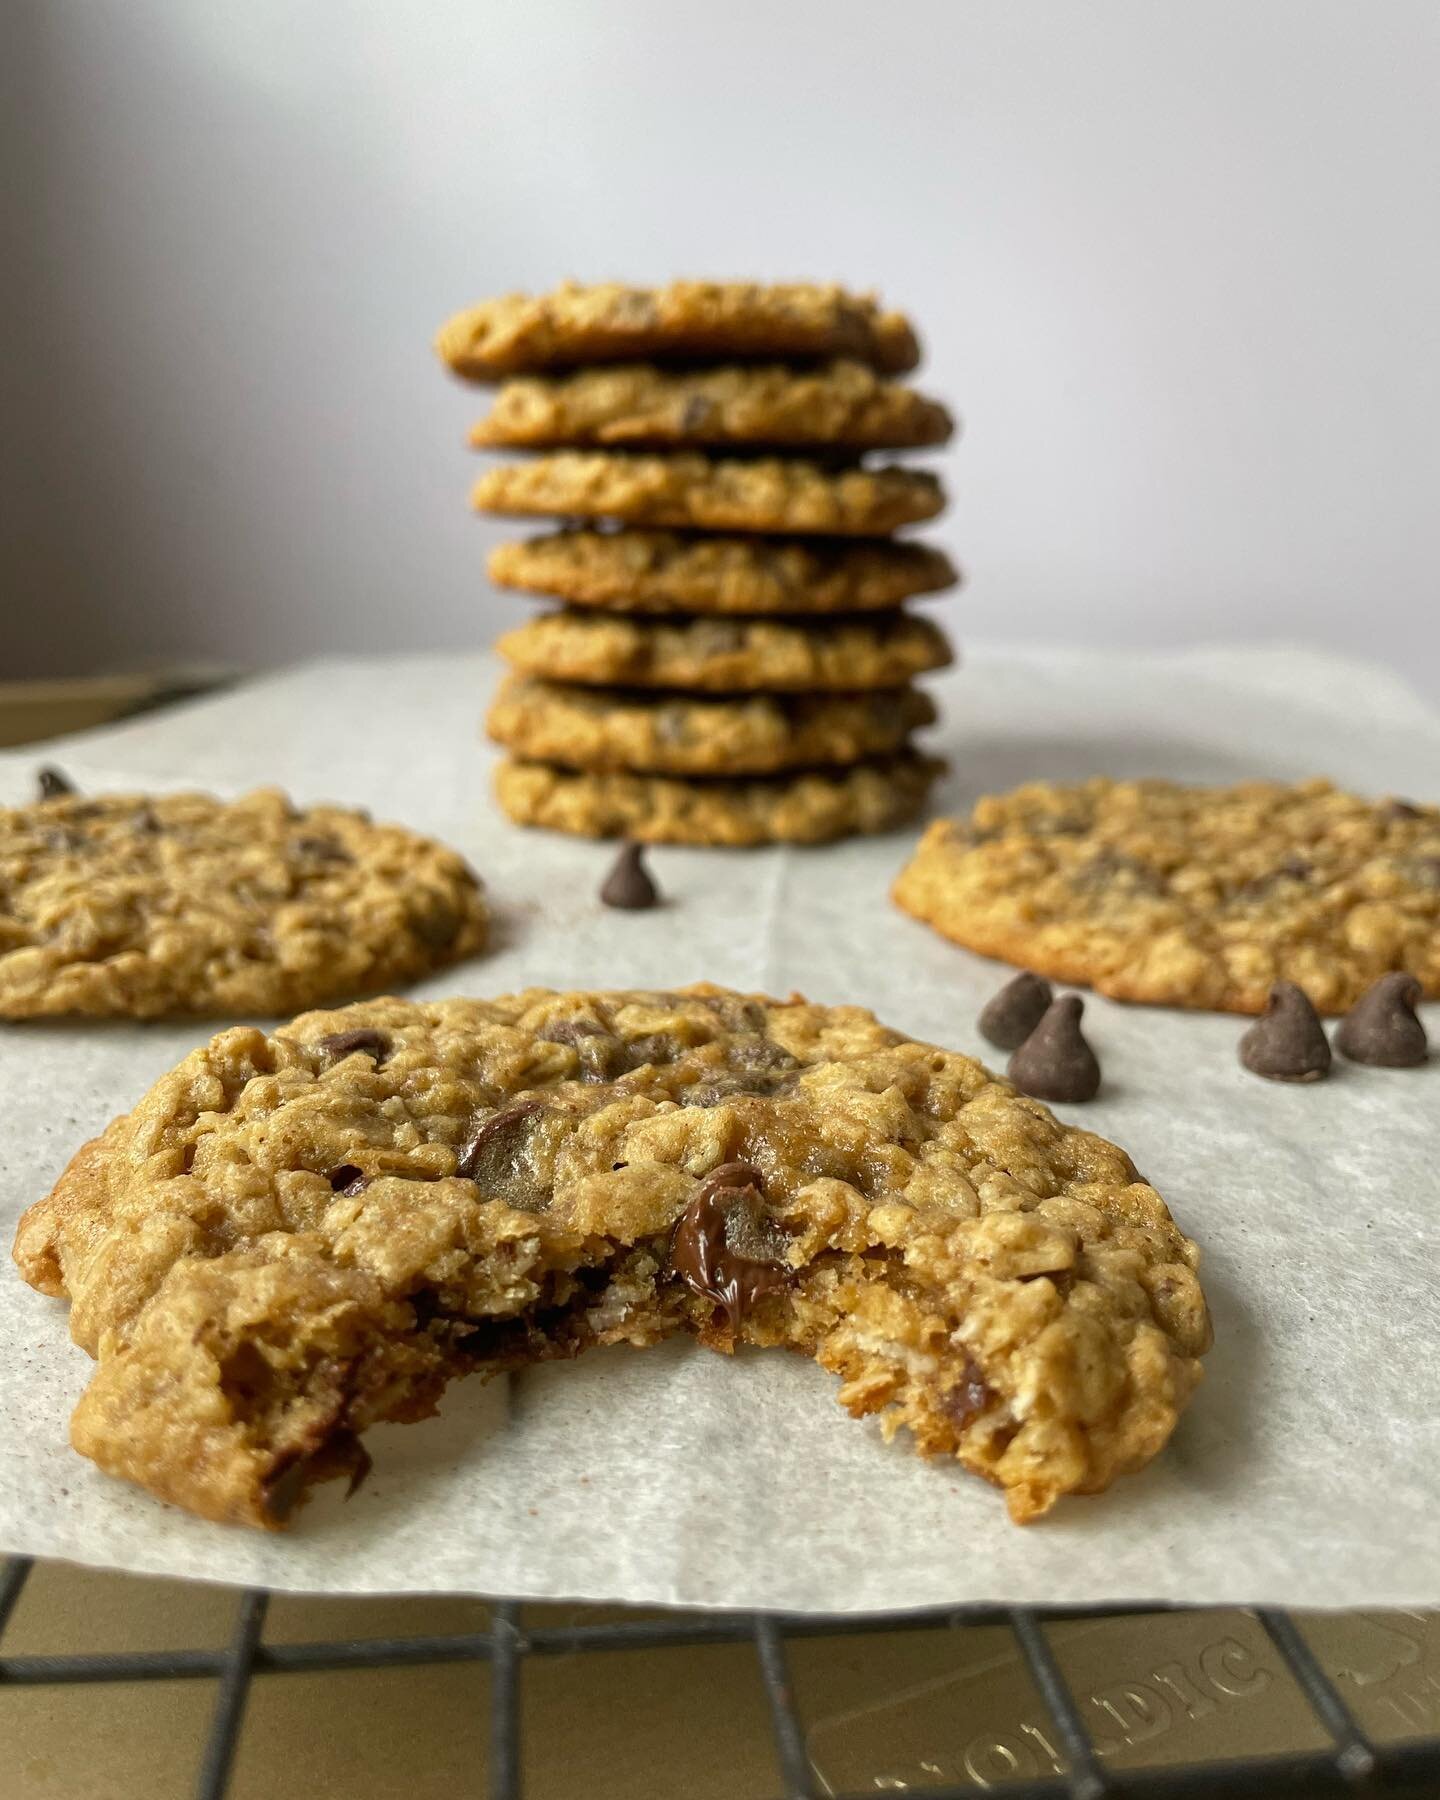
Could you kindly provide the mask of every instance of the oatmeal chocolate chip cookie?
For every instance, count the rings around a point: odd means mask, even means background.
[[[722,614],[823,613],[893,609],[910,597],[943,591],[958,582],[957,572],[942,551],[912,543],[700,536],[634,529],[603,532],[577,528],[499,545],[490,553],[489,574],[498,585],[554,596],[569,603],[621,612]]]
[[[333,806],[296,810],[279,791],[262,790],[230,803],[202,794],[84,797],[71,794],[0,811],[0,1017],[14,1019],[71,1014],[147,1018],[175,1014],[273,1014],[405,983],[476,953],[486,941],[486,909],[480,885],[456,853],[424,837]]]
[[[862,757],[899,750],[913,730],[933,722],[937,712],[929,697],[910,687],[846,694],[750,695],[727,698],[562,685],[512,674],[504,681],[487,717],[488,735],[523,758],[553,761],[572,768],[691,775],[764,774],[786,769],[851,763]]]
[[[496,649],[524,674],[586,685],[661,687],[720,692],[810,690],[832,691],[895,687],[952,661],[947,639],[932,622],[902,614],[809,623],[778,619],[710,618],[638,619],[567,611],[538,616],[499,638]]]
[[[605,446],[738,445],[774,448],[816,446],[867,450],[941,445],[953,434],[953,421],[944,406],[853,361],[838,361],[807,370],[778,365],[737,365],[708,369],[665,370],[652,365],[620,365],[511,380],[498,389],[491,412],[470,432],[475,447],[551,448]]]
[[[211,1520],[278,1527],[314,1481],[367,1470],[362,1436],[374,1423],[426,1418],[453,1377],[496,1374],[606,1344],[648,1345],[683,1330],[713,1350],[783,1345],[839,1375],[842,1406],[908,1429],[922,1454],[951,1458],[1003,1489],[1015,1520],[1032,1520],[1068,1493],[1094,1493],[1159,1453],[1197,1382],[1210,1333],[1192,1245],[1120,1148],[1058,1120],[970,1058],[907,1039],[859,1009],[750,997],[703,985],[676,993],[525,993],[491,1001],[382,1001],[301,1017],[273,1034],[232,1027],[192,1054],[73,1159],[52,1193],[22,1218],[13,1254],[31,1285],[71,1301],[71,1334],[98,1362],[71,1424],[73,1445],[106,1470]]]
[[[850,357],[889,373],[905,373],[919,362],[918,341],[906,317],[882,310],[873,296],[852,294],[837,285],[729,283],[682,280],[649,290],[612,283],[586,286],[569,281],[541,296],[517,294],[491,299],[454,316],[440,331],[435,345],[440,356],[456,373],[481,382],[528,372],[628,360],[673,361]]]
[[[1416,977],[1427,995],[1440,998],[1440,808],[1358,798],[1317,779],[1291,786],[1255,781],[1227,788],[1184,787],[1158,780],[1119,782],[1098,778],[1073,787],[1038,783],[980,801],[967,821],[934,823],[893,890],[898,904],[965,947],[1123,1000],[1258,1014],[1276,981],[1295,983],[1321,1012],[1344,1012],[1384,972],[1403,969]]]
[[[831,468],[803,459],[711,457],[689,452],[661,455],[570,451],[540,455],[526,462],[500,465],[483,474],[472,491],[473,506],[479,511],[509,516],[549,515],[624,521],[644,525],[762,533],[877,536],[937,515],[944,507],[944,492],[934,474],[901,468]]]
[[[908,822],[917,814],[944,764],[909,750],[837,768],[738,779],[576,771],[546,763],[516,760],[502,763],[496,773],[496,792],[502,809],[516,822],[591,837],[625,837],[645,842],[747,848],[772,843],[820,843],[847,835],[879,833]]]

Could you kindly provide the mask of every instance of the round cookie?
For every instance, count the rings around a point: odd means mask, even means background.
[[[835,284],[767,284],[684,280],[649,289],[614,283],[582,285],[569,280],[543,296],[513,294],[486,301],[451,318],[436,337],[438,355],[458,374],[481,381],[527,372],[628,360],[694,360],[853,358],[890,373],[904,373],[920,360],[917,338],[904,315],[882,311],[873,296],[852,294]]]
[[[952,654],[943,633],[932,622],[903,613],[811,623],[767,618],[631,618],[563,610],[532,619],[499,638],[496,649],[524,674],[585,685],[663,687],[718,692],[814,690],[837,691],[897,687],[924,672],[946,666]]]
[[[481,886],[456,853],[412,832],[334,806],[296,810],[279,791],[261,790],[229,803],[206,795],[59,797],[0,811],[0,1019],[74,1014],[144,1018],[181,1014],[272,1014],[406,983],[476,953],[486,942],[487,916]]]
[[[1407,970],[1431,997],[1440,997],[1440,809],[1396,801],[1369,802],[1314,779],[1292,786],[1256,781],[1222,789],[1097,778],[1074,787],[1037,783],[979,802],[968,821],[933,823],[893,889],[897,904],[968,948],[1122,1000],[1260,1014],[1276,981],[1296,983],[1322,1013],[1345,1012],[1386,971]]]
[[[681,535],[673,532],[631,528],[609,531],[570,529],[499,545],[491,552],[487,572],[498,585],[554,596],[576,606],[594,606],[617,612],[723,614],[824,613],[894,609],[910,597],[943,591],[958,582],[956,570],[941,550],[913,543]]]
[[[661,775],[575,771],[542,762],[508,761],[496,771],[496,791],[501,807],[515,822],[592,837],[623,837],[646,842],[748,848],[771,843],[819,843],[847,835],[879,833],[914,819],[944,764],[910,750],[836,769],[737,779],[686,779]]]
[[[912,687],[849,694],[751,695],[714,699],[693,695],[568,686],[511,674],[503,683],[486,719],[489,736],[523,759],[552,761],[575,769],[693,775],[765,774],[788,769],[847,763],[900,749],[911,731],[935,721],[936,709],[928,697]]]
[[[301,1017],[272,1035],[235,1027],[195,1051],[72,1161],[52,1192],[21,1219],[14,1257],[31,1285],[71,1301],[71,1333],[98,1361],[71,1423],[73,1446],[107,1471],[208,1519],[273,1528],[285,1523],[312,1482],[369,1469],[362,1436],[375,1423],[426,1418],[451,1378],[489,1376],[616,1342],[641,1347],[684,1332],[711,1349],[782,1347],[809,1355],[841,1379],[839,1403],[1000,1486],[1015,1521],[1033,1520],[1066,1494],[1094,1494],[1159,1453],[1196,1384],[1211,1334],[1193,1246],[1120,1148],[1063,1124],[970,1058],[909,1039],[858,1007],[785,1002],[704,985],[676,992],[550,992],[421,1004],[392,999]]]
[[[800,459],[707,457],[691,451],[665,455],[563,451],[489,469],[475,484],[471,499],[477,511],[507,516],[549,515],[582,519],[612,519],[635,524],[722,531],[876,537],[937,515],[946,503],[940,483],[931,473],[899,468],[831,468]]]
[[[668,370],[645,364],[624,364],[508,381],[497,390],[491,412],[470,432],[472,446],[512,448],[722,446],[893,449],[944,444],[953,433],[953,421],[943,406],[855,361],[838,361],[807,370],[771,365]]]

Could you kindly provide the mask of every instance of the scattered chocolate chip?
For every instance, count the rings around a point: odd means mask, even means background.
[[[356,1053],[363,1053],[372,1056],[378,1066],[383,1063],[391,1048],[390,1038],[384,1033],[371,1028],[359,1028],[318,1039],[317,1047],[328,1055],[333,1063]]]
[[[1053,1000],[1053,991],[1050,983],[1042,977],[1025,970],[1013,978],[992,997],[979,1015],[978,1028],[987,1041],[999,1048],[1012,1051],[1018,1049],[1035,1029]]]
[[[58,769],[52,766],[42,766],[37,773],[37,783],[39,798],[44,800],[77,793],[74,784]]]
[[[1391,798],[1380,808],[1381,817],[1387,820],[1411,820],[1421,818],[1423,814],[1422,809],[1405,799]]]
[[[1100,1065],[1079,1027],[1084,1001],[1073,993],[1054,1000],[1029,1036],[1010,1058],[1008,1075],[1022,1093],[1048,1101],[1081,1102],[1094,1098],[1101,1084]]]
[[[510,1199],[517,1186],[520,1159],[537,1117],[546,1110],[540,1101],[530,1100],[516,1103],[492,1113],[478,1128],[460,1155],[456,1169],[457,1176],[475,1181],[489,1196]],[[525,1188],[529,1184],[522,1181],[518,1185]]]
[[[643,863],[643,846],[638,843],[627,843],[622,849],[600,889],[600,898],[603,904],[613,908],[629,910],[649,909],[659,903],[659,891]]]
[[[1428,1043],[1425,1029],[1415,1011],[1423,992],[1419,979],[1402,970],[1383,975],[1359,1000],[1342,1021],[1335,1035],[1335,1047],[1350,1060],[1366,1065],[1394,1068],[1418,1066],[1428,1058]]]
[[[670,1266],[694,1293],[719,1305],[733,1330],[760,1297],[783,1290],[791,1274],[784,1260],[784,1237],[763,1218],[763,1175],[753,1166],[739,1161],[718,1166],[707,1178],[676,1224],[670,1246]]]
[[[343,1164],[330,1171],[327,1179],[333,1190],[344,1195],[351,1196],[359,1193],[366,1184],[366,1177],[357,1165]]]
[[[1292,982],[1283,981],[1273,984],[1264,1011],[1240,1039],[1239,1056],[1243,1067],[1267,1079],[1296,1082],[1316,1081],[1327,1075],[1332,1062],[1330,1047],[1316,1010],[1304,991]]]
[[[587,1037],[607,1035],[602,1025],[584,1018],[572,1020],[565,1019],[551,1022],[538,1034],[540,1041],[574,1047]]]

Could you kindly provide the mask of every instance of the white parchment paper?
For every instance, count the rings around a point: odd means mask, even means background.
[[[1342,1068],[1329,1083],[1296,1089],[1255,1080],[1236,1064],[1241,1021],[1091,1001],[1086,1021],[1106,1071],[1103,1098],[1071,1116],[1124,1144],[1201,1246],[1217,1337],[1206,1380],[1169,1449],[1149,1470],[1023,1531],[1008,1524],[1000,1496],[948,1466],[927,1463],[839,1411],[832,1377],[799,1359],[756,1353],[725,1360],[678,1342],[640,1353],[621,1348],[489,1386],[458,1384],[437,1421],[371,1433],[375,1474],[348,1504],[332,1484],[282,1537],[206,1525],[100,1474],[67,1447],[66,1422],[90,1364],[68,1341],[64,1306],[35,1294],[0,1263],[0,1548],[146,1571],[332,1592],[451,1590],[741,1606],[859,1610],[968,1601],[1236,1601],[1322,1606],[1440,1604],[1440,1228],[1440,1056],[1418,1072]],[[493,807],[476,722],[496,673],[485,656],[312,665],[170,714],[84,735],[45,750],[85,787],[286,784],[298,799],[352,802],[447,838],[489,882],[501,922],[497,948],[420,990],[495,994],[533,983],[600,987],[698,980],[865,1004],[913,1035],[980,1053],[975,1016],[1006,971],[952,947],[890,906],[886,890],[915,833],[807,852],[658,851],[652,860],[671,903],[655,914],[615,914],[594,900],[609,848],[510,827]],[[1325,772],[1362,790],[1440,796],[1440,722],[1395,678],[1307,653],[1276,650],[1155,657],[981,653],[943,683],[948,807],[1028,778],[1144,773],[1219,780]],[[212,1029],[208,1024],[0,1026],[0,1240],[72,1151]],[[29,797],[37,754],[0,756],[0,799]]]

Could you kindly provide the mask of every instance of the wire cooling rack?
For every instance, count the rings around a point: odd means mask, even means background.
[[[749,1613],[673,1613],[663,1619],[521,1628],[517,1602],[495,1602],[488,1630],[469,1633],[267,1644],[262,1637],[269,1595],[260,1589],[240,1591],[231,1639],[225,1648],[59,1656],[2,1654],[5,1629],[34,1564],[27,1558],[0,1561],[0,1687],[211,1678],[217,1685],[208,1737],[200,1754],[194,1791],[198,1800],[223,1800],[241,1737],[249,1687],[257,1676],[479,1662],[491,1669],[487,1800],[524,1800],[521,1742],[522,1672],[527,1658],[744,1642],[753,1645],[772,1721],[777,1784],[763,1800],[818,1800],[830,1791],[820,1785],[804,1749],[804,1726],[793,1697],[786,1650],[787,1639],[889,1633],[961,1625],[1008,1626],[1052,1723],[1066,1766],[1066,1773],[992,1785],[988,1791],[1004,1800],[1246,1800],[1319,1800],[1332,1795],[1374,1795],[1413,1800],[1440,1795],[1440,1738],[1377,1746],[1363,1729],[1285,1611],[1255,1608],[1255,1614],[1332,1744],[1325,1750],[1149,1770],[1107,1771],[1046,1637],[1045,1622],[1119,1617],[1134,1609],[1115,1607],[1046,1609],[988,1606],[852,1616]],[[974,1787],[909,1785],[906,1800],[969,1800]],[[7,1753],[0,1738],[0,1792]]]

